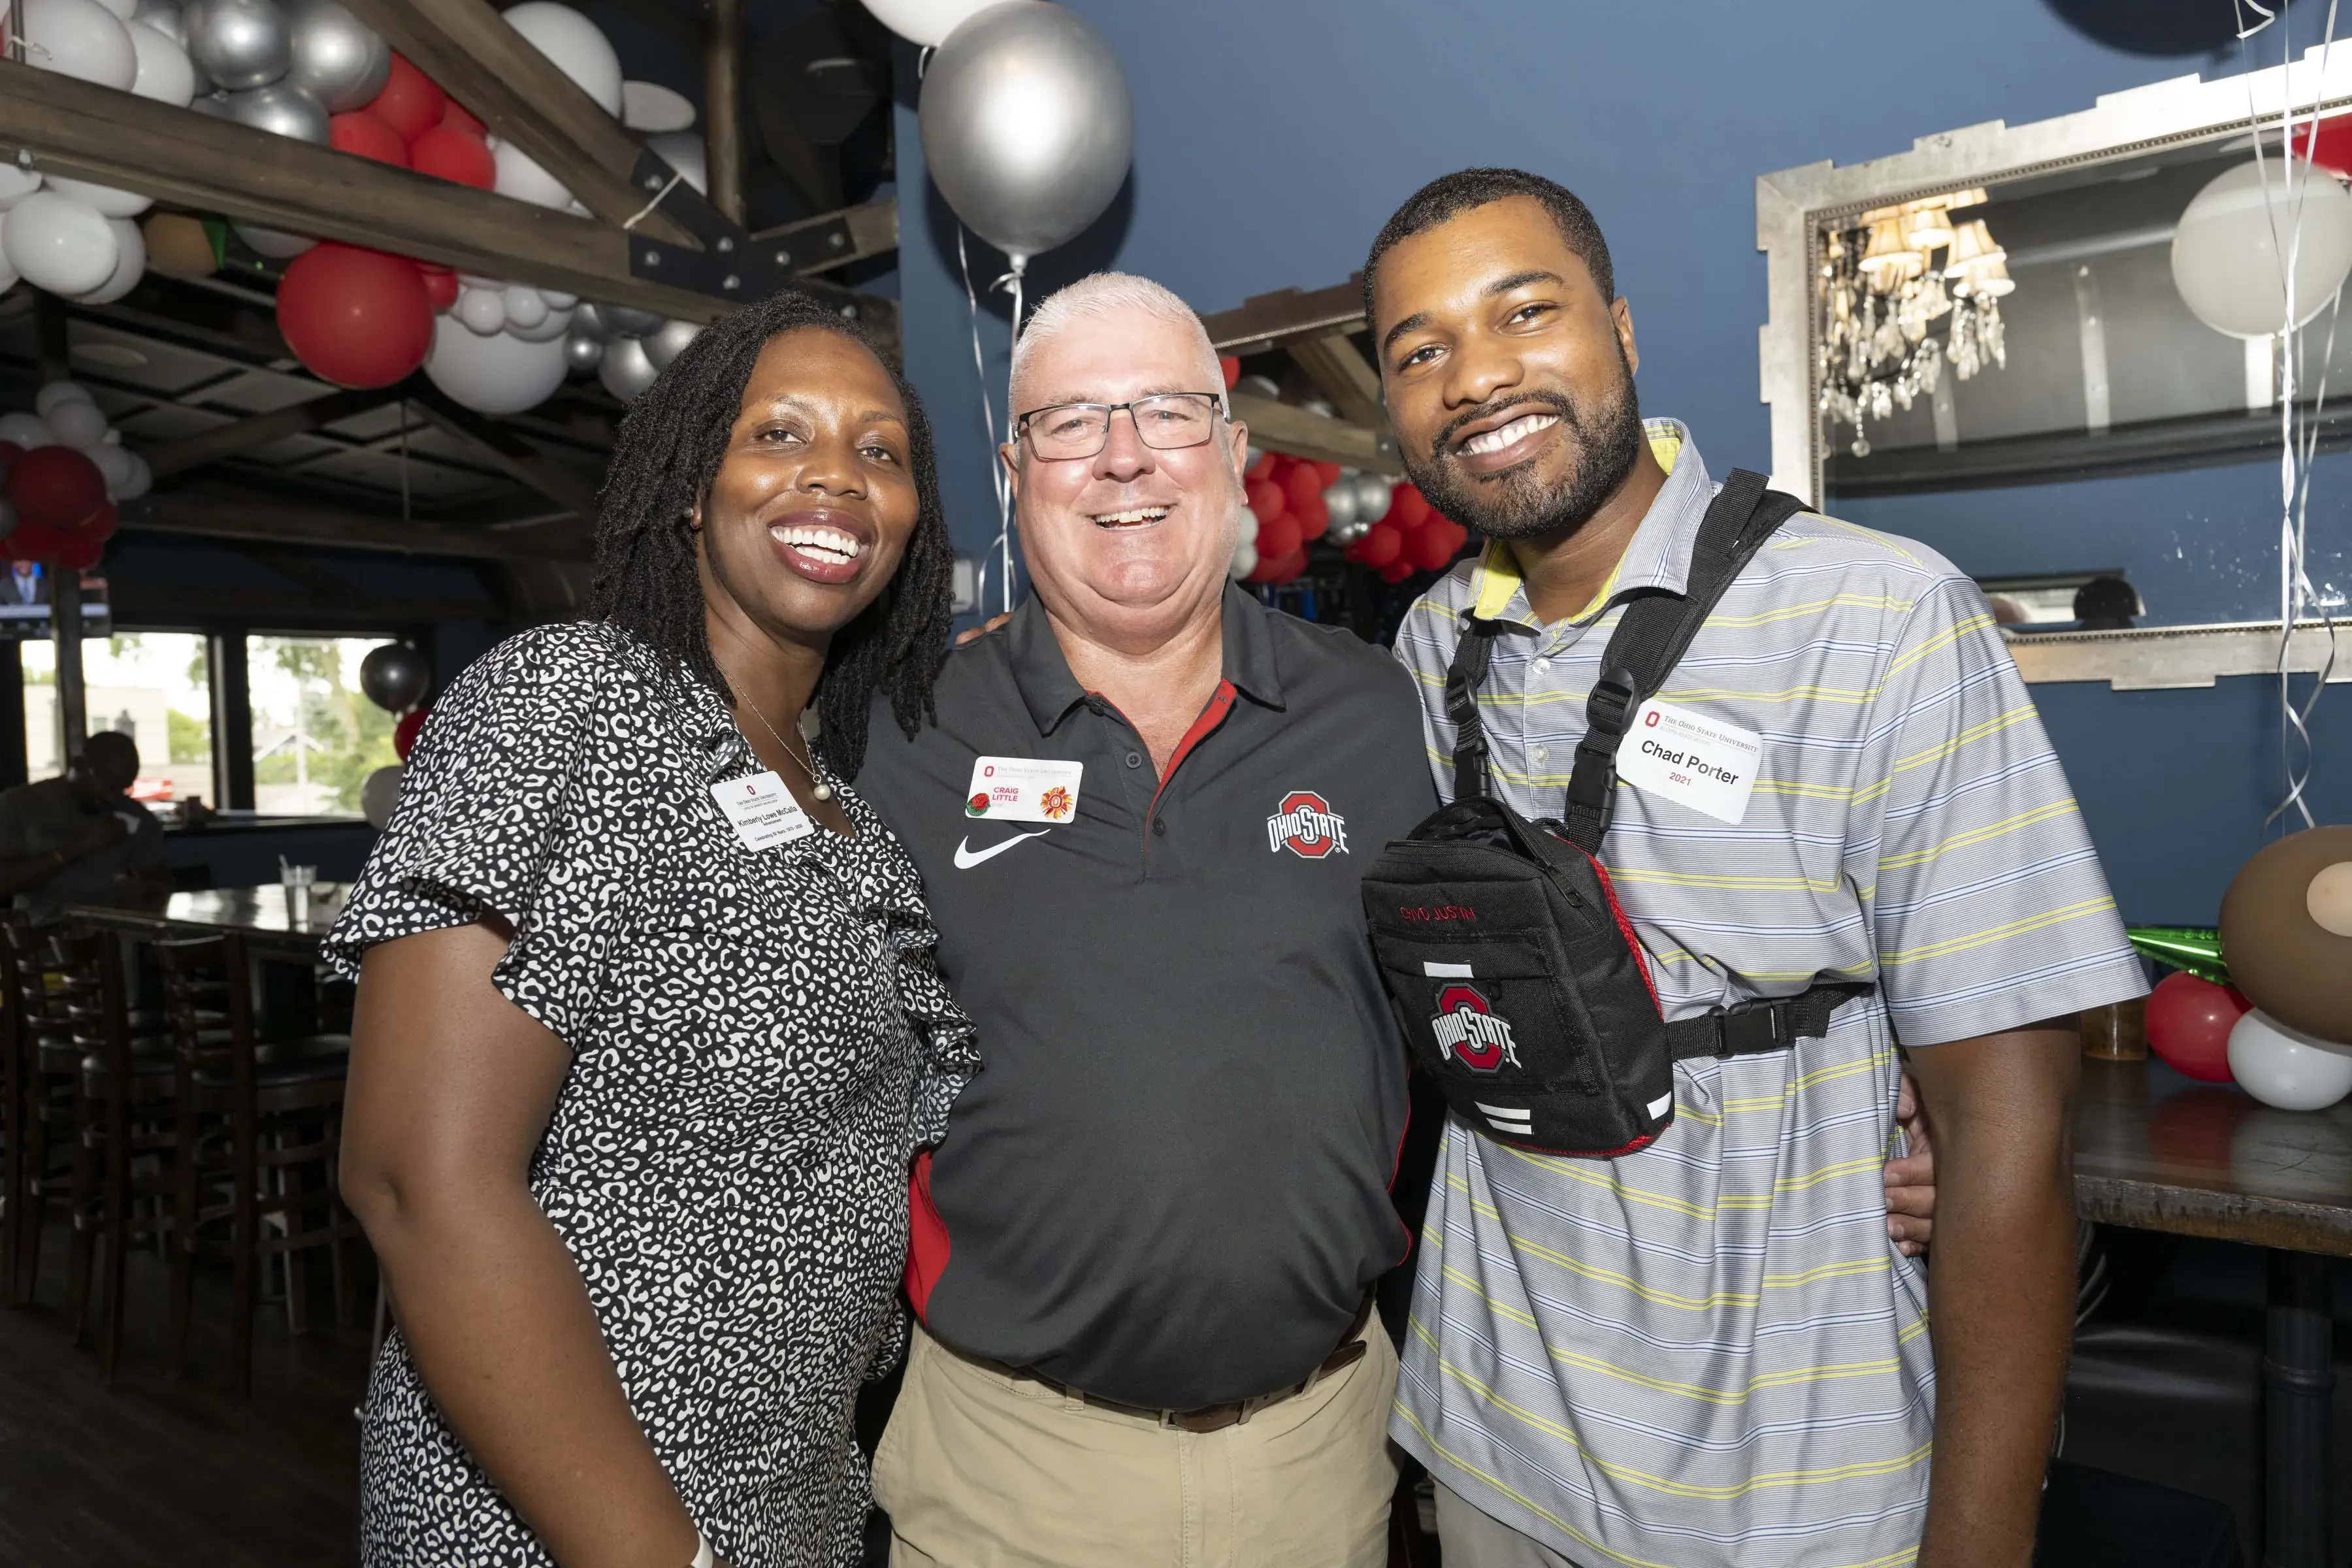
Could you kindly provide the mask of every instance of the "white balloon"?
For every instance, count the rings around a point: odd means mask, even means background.
[[[643,340],[625,337],[607,345],[598,368],[599,380],[607,391],[624,404],[633,403],[660,374],[646,356]]]
[[[138,58],[126,22],[94,0],[23,0],[24,33],[30,65],[121,90],[131,90],[138,74]]]
[[[538,291],[541,300],[551,311],[569,311],[579,304],[579,295],[551,289],[542,289]]]
[[[43,185],[43,176],[37,172],[22,166],[11,161],[0,161],[0,213],[4,213]]]
[[[2182,300],[2207,326],[2237,338],[2268,337],[2284,329],[2287,302],[2282,247],[2293,246],[2295,253],[2294,325],[2302,326],[2326,306],[2352,272],[2352,194],[2325,171],[2313,170],[2286,188],[2278,159],[2242,163],[2213,179],[2188,204],[2175,230],[2170,255],[2172,276]]]
[[[2352,1047],[2326,1041],[2291,1028],[2256,1010],[2242,1015],[2230,1032],[2227,1058],[2237,1083],[2265,1104],[2290,1110],[2315,1110],[2331,1106],[2352,1091]]]
[[[79,297],[79,302],[96,305],[110,304],[125,297],[135,288],[146,270],[147,253],[143,232],[138,225],[126,218],[109,218],[117,238],[120,255],[114,272],[108,281],[97,289]]]
[[[108,218],[127,218],[139,216],[153,205],[152,198],[138,193],[97,184],[51,174],[46,180],[47,188],[83,203]]]
[[[0,209],[0,294],[4,294],[20,280],[19,276],[6,260],[5,247],[5,228],[7,215],[5,209]]]
[[[572,7],[544,0],[528,0],[503,12],[503,19],[551,60],[613,117],[621,116],[624,103],[622,68],[612,45],[595,25]]]
[[[115,16],[127,22],[131,20],[137,9],[139,0],[95,0]]]
[[[1253,374],[1241,376],[1232,390],[1236,393],[1278,400],[1280,396],[1280,387],[1272,378],[1261,374]]]
[[[190,106],[195,95],[195,70],[183,46],[173,37],[142,22],[133,21],[127,29],[133,44],[137,65],[131,91],[136,95],[182,107]]]
[[[152,488],[153,477],[152,468],[139,453],[125,449],[130,471],[124,482],[117,492],[117,499],[122,500],[135,500],[146,495]]]
[[[478,412],[491,415],[520,413],[546,400],[562,385],[567,370],[562,338],[541,343],[526,342],[504,332],[483,338],[446,315],[436,320],[434,344],[423,367],[429,380],[452,399]]]
[[[891,30],[919,45],[937,46],[961,22],[992,4],[993,0],[866,0],[866,7]]]
[[[644,134],[687,130],[694,125],[697,112],[691,101],[673,89],[646,80],[624,80],[622,119],[627,128]]]
[[[275,259],[289,259],[312,248],[317,243],[316,239],[241,221],[231,226],[247,246],[259,255]]]
[[[458,300],[450,314],[468,330],[479,335],[487,336],[502,331],[508,322],[502,290],[495,289],[467,288],[461,290]]]
[[[501,143],[493,152],[495,173],[493,190],[499,194],[550,208],[565,208],[572,200],[572,194],[552,175],[511,143]]]
[[[362,783],[360,796],[362,814],[371,826],[380,830],[387,826],[398,804],[403,769],[403,764],[394,763],[372,772]]]
[[[657,370],[667,369],[678,354],[706,330],[704,323],[672,319],[641,340],[648,361]]]
[[[37,287],[70,297],[97,289],[111,278],[119,259],[119,240],[106,218],[86,204],[45,189],[26,198],[11,210],[0,236],[10,267]]]
[[[510,284],[502,290],[505,321],[509,327],[525,330],[534,329],[542,325],[550,313],[546,301],[541,298],[538,289],[528,285]]]
[[[118,500],[122,499],[122,488],[128,481],[131,472],[129,453],[118,446],[102,442],[83,449],[98,468],[104,479],[109,497]]]
[[[85,449],[102,444],[109,426],[106,416],[91,401],[69,399],[58,403],[45,417],[45,421],[58,444]]]
[[[37,390],[34,404],[35,413],[46,419],[66,402],[95,403],[94,395],[88,387],[79,383],[69,380],[58,380],[46,383]]]
[[[57,444],[45,421],[36,415],[21,412],[0,415],[0,440],[27,450]]]
[[[562,339],[570,332],[574,312],[569,310],[548,311],[537,325],[527,328],[516,325],[510,315],[507,330],[512,335],[527,342],[539,342]]]
[[[698,133],[682,131],[651,135],[645,139],[646,146],[661,157],[698,192],[708,195],[708,153],[705,139]]]
[[[1258,555],[1254,538],[1245,531],[1236,543],[1229,562],[1228,576],[1235,581],[1244,578],[1257,567]]]

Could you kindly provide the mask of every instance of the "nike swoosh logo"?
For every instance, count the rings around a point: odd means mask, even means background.
[[[954,863],[959,869],[969,869],[984,862],[1024,840],[1043,836],[1052,830],[1049,828],[1021,834],[983,849],[974,852],[969,846],[968,837],[960,842],[954,855]]]

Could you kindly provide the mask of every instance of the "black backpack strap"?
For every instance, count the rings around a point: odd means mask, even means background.
[[[1447,718],[1455,726],[1454,800],[1459,801],[1488,795],[1487,758],[1489,750],[1476,700],[1476,692],[1488,669],[1495,630],[1491,625],[1465,610],[1461,618],[1461,634],[1447,673],[1444,697]]]
[[[1562,821],[1572,841],[1596,855],[1612,816],[1616,782],[1614,756],[1635,710],[1663,684],[1733,580],[1759,547],[1789,517],[1808,508],[1790,494],[1769,490],[1763,475],[1735,468],[1709,507],[1695,541],[1685,594],[1651,594],[1630,602],[1611,638],[1588,702],[1588,729],[1577,748]]]
[[[1847,1000],[1869,993],[1868,984],[1819,984],[1793,997],[1753,1001],[1696,1017],[1670,1022],[1666,1026],[1670,1052],[1675,1060],[1764,1053],[1787,1049],[1800,1038],[1820,1038],[1826,1034],[1831,1014]]]

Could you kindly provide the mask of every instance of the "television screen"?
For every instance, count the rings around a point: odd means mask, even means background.
[[[0,577],[0,639],[49,638],[55,634],[50,599],[52,568],[33,561],[8,562],[6,574]],[[80,578],[83,636],[103,637],[110,635],[111,623],[107,580],[85,572]]]

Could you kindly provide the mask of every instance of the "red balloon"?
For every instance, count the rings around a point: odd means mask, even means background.
[[[322,378],[345,387],[370,388],[394,384],[421,365],[432,343],[435,312],[424,280],[414,261],[376,251],[324,241],[289,264],[277,294],[277,320],[291,351],[305,366]]]
[[[74,531],[79,537],[96,540],[101,543],[113,535],[119,524],[119,510],[116,503],[110,500],[102,505],[95,514]]]
[[[1290,510],[1292,515],[1298,520],[1303,538],[1310,540],[1323,536],[1328,525],[1328,505],[1319,493],[1303,504],[1294,503]]]
[[[478,140],[487,138],[488,132],[486,123],[452,99],[446,99],[439,125],[443,127],[460,131]]]
[[[491,189],[496,176],[495,159],[482,139],[445,125],[426,130],[408,147],[408,163],[415,172],[480,189]]]
[[[1311,465],[1320,476],[1323,488],[1327,488],[1339,480],[1342,465],[1326,460],[1310,460]]]
[[[1236,384],[1241,374],[1240,360],[1234,356],[1221,356],[1219,362],[1224,385],[1229,391]]]
[[[1404,537],[1402,531],[1391,523],[1383,522],[1373,525],[1357,542],[1357,558],[1370,567],[1383,568],[1399,559],[1403,550]]]
[[[1289,554],[1300,547],[1302,533],[1297,520],[1285,513],[1261,524],[1256,535],[1256,545],[1262,561],[1277,559]]]
[[[5,552],[11,561],[47,561],[62,541],[63,535],[57,531],[22,521],[5,538]]]
[[[2228,1040],[2233,1026],[2253,1005],[2233,987],[2216,984],[2185,973],[2166,975],[2155,987],[2146,1005],[2146,1035],[2151,1049],[2168,1065],[2189,1078],[2210,1082],[2229,1082],[2232,1078],[2228,1059]]]
[[[1281,482],[1294,511],[1300,511],[1311,501],[1319,500],[1324,486],[1319,470],[1313,464],[1300,463],[1291,468]]]
[[[1392,584],[1403,582],[1413,574],[1413,569],[1409,562],[1401,558],[1391,562],[1381,571],[1380,574],[1383,582]]]
[[[461,285],[453,269],[419,263],[418,268],[430,304],[436,312],[446,310],[455,305],[461,291]]]
[[[69,530],[82,525],[107,501],[104,478],[91,458],[78,449],[52,445],[26,452],[11,466],[6,491],[23,523],[52,530]]]
[[[82,572],[94,568],[100,563],[105,548],[105,541],[85,532],[75,532],[59,537],[47,560],[60,571]]]
[[[1246,489],[1247,504],[1261,525],[1271,521],[1286,510],[1286,500],[1280,487],[1267,480],[1252,480]]]
[[[409,151],[398,132],[380,118],[364,110],[337,114],[331,119],[331,145],[338,151],[404,167],[410,165]]]
[[[2339,114],[2321,121],[2315,126],[2299,125],[2294,129],[2292,145],[2294,155],[2299,157],[2308,154],[2311,163],[2338,174],[2352,174],[2352,116]]]
[[[1277,584],[1294,580],[1303,573],[1308,561],[1307,553],[1303,546],[1290,552],[1276,563],[1270,581]]]
[[[408,760],[430,712],[429,708],[420,708],[402,717],[395,726],[393,736],[393,745],[398,758],[404,763]]]
[[[1276,472],[1279,461],[1279,455],[1272,452],[1262,452],[1259,458],[1245,469],[1244,476],[1246,479],[1254,481],[1271,480]]]
[[[411,62],[395,50],[385,86],[363,110],[383,121],[406,142],[412,142],[442,121],[447,101],[445,92]]]
[[[1415,487],[1409,483],[1400,483],[1391,490],[1391,507],[1383,519],[1408,531],[1417,528],[1431,512],[1428,504]]]
[[[1416,568],[1424,571],[1439,570],[1450,563],[1460,542],[1454,534],[1452,525],[1438,521],[1433,521],[1413,531],[1407,542],[1406,554]]]

